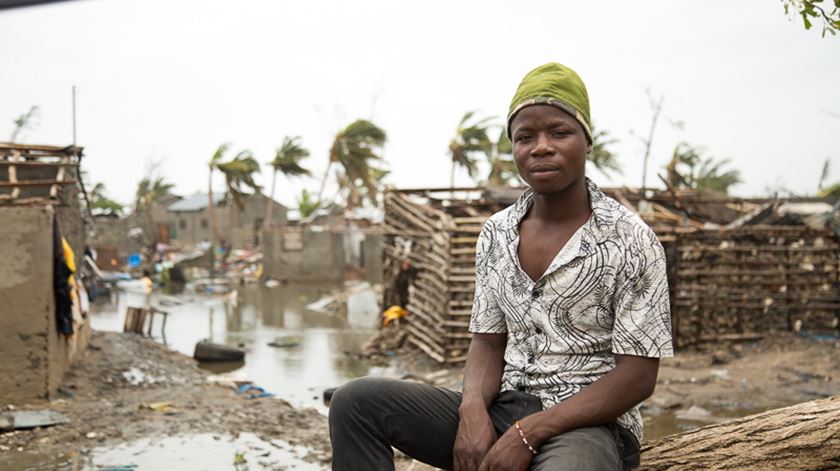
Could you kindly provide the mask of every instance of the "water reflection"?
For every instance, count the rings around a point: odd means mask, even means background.
[[[362,346],[375,332],[368,327],[356,327],[348,324],[346,312],[317,312],[305,309],[307,305],[341,288],[337,286],[308,286],[293,285],[270,288],[248,285],[237,287],[237,295],[222,298],[190,294],[175,296],[155,296],[152,303],[169,312],[165,337],[169,347],[191,357],[196,342],[205,338],[217,343],[243,347],[247,351],[244,364],[213,365],[210,369],[215,372],[236,370],[258,385],[297,406],[313,406],[325,413],[326,408],[320,400],[324,389],[338,386],[353,378],[367,374],[371,370],[366,362],[346,353],[358,352]],[[98,330],[121,331],[125,308],[142,302],[142,297],[132,292],[119,292],[113,304],[99,305],[91,317],[93,327]],[[268,346],[276,339],[292,336],[299,341],[298,345],[281,347]],[[371,319],[362,319],[361,324],[371,326]]]

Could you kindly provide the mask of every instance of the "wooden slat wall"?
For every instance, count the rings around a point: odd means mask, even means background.
[[[675,283],[672,287],[673,311],[677,346],[682,347],[720,338],[751,338],[766,333],[792,330],[798,321],[802,330],[825,331],[835,328],[840,310],[840,286],[838,282],[840,246],[834,233],[829,230],[817,230],[801,226],[745,226],[738,229],[726,231],[702,231],[680,235],[677,241],[675,265]]]
[[[669,224],[657,217],[648,221],[662,240],[667,255],[675,342],[678,348],[709,341],[756,338],[769,332],[790,330],[800,321],[801,329],[819,331],[836,329],[840,314],[840,245],[833,231],[812,229],[804,226],[749,226],[728,230],[708,230]],[[409,292],[408,341],[440,363],[459,363],[465,359],[470,337],[468,328],[474,292],[475,247],[482,223],[501,206],[483,203],[471,205],[456,201],[445,205],[423,204],[398,191],[390,191],[385,196],[385,281],[393,279],[402,260],[407,257],[420,271]],[[399,247],[411,243],[411,251],[406,255]]]

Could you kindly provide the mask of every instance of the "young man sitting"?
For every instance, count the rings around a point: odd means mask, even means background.
[[[484,470],[623,470],[638,466],[642,424],[638,404],[653,393],[660,358],[673,355],[664,251],[653,232],[637,216],[601,192],[585,175],[586,158],[593,148],[587,89],[574,70],[552,62],[527,73],[511,102],[507,123],[518,173],[530,188],[510,207],[492,216],[484,225],[477,244],[475,297],[470,327],[473,336],[467,356],[462,394],[422,384],[378,378],[360,378],[340,388],[333,397],[329,420],[335,470],[394,470],[392,447],[433,466],[459,471]]]

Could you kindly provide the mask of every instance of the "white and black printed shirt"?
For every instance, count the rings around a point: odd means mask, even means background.
[[[515,204],[495,214],[485,223],[477,244],[475,298],[469,330],[474,333],[508,333],[501,390],[519,390],[541,397],[545,410],[578,393],[614,368],[616,354],[649,357],[673,357],[669,300],[664,250],[652,230],[636,215],[602,193],[594,183],[587,179],[592,216],[569,240],[536,283],[520,267],[517,251],[519,242],[519,224],[532,204],[532,193],[528,189]],[[642,419],[637,405],[617,420],[642,441]]]

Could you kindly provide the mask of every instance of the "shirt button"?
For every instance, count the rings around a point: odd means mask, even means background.
[[[531,293],[532,298],[535,299],[539,298],[541,295],[541,290],[539,289],[534,289]]]
[[[516,389],[521,392],[522,392],[526,391],[526,387],[522,384],[521,384],[516,387]]]
[[[538,334],[542,334],[543,332],[541,328],[540,327],[536,327],[535,329],[535,333]]]

